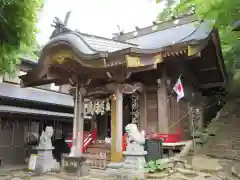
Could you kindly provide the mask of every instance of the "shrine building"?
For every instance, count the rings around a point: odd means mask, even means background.
[[[221,103],[222,94],[226,92],[227,78],[222,55],[218,31],[207,21],[199,22],[194,15],[190,15],[126,33],[120,33],[112,39],[86,34],[68,29],[60,22],[56,21],[56,28],[50,39],[43,48],[37,65],[25,75],[21,76],[21,86],[25,88],[54,83],[58,85],[71,85],[71,93],[75,98],[75,111],[73,125],[73,146],[76,147],[72,155],[82,156],[82,149],[87,150],[98,141],[103,141],[107,137],[111,138],[111,144],[109,152],[110,161],[117,162],[122,161],[124,127],[131,122],[137,124],[140,130],[144,130],[148,134],[155,132],[162,134],[180,134],[182,141],[191,139],[192,127],[196,130],[200,130],[205,124],[203,116],[206,107],[210,102],[215,106]],[[97,137],[88,144],[83,143],[83,117],[86,110],[96,119],[95,126],[97,130]],[[184,96],[177,103],[177,94],[172,90],[179,77],[183,86]],[[90,100],[84,107],[85,98]]]

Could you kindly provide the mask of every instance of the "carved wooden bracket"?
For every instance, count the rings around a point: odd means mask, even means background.
[[[130,84],[126,83],[120,84],[115,83],[107,84],[106,87],[108,89],[114,92],[115,92],[118,87],[120,91],[120,92],[124,94],[131,94],[137,91],[138,91],[142,92],[143,88],[143,87],[142,83],[136,82],[138,83]]]

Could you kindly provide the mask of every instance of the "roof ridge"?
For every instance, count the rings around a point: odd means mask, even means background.
[[[167,29],[168,29],[182,25],[190,23],[193,21],[197,21],[195,14],[189,14],[191,15],[187,15],[180,17],[175,18],[177,19],[173,19],[158,23],[157,24],[145,27],[138,30],[131,31],[123,34],[116,37],[116,40],[125,41],[149,34],[160,31]],[[179,20],[180,22],[176,24],[172,22],[177,21],[175,20]],[[159,27],[155,30],[152,30],[154,26],[155,26]],[[138,34],[134,36],[133,34],[137,32]],[[144,31],[148,31],[150,32],[145,32],[144,34]],[[167,27],[162,27],[165,25]],[[151,31],[148,30],[151,29]]]
[[[81,35],[91,37],[102,39],[106,40],[111,41],[117,42],[130,45],[139,46],[136,44],[130,43],[128,42],[115,39],[113,39],[105,37],[94,35],[86,33],[83,33],[79,31],[73,31]]]

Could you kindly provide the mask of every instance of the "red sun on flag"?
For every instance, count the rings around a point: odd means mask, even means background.
[[[184,97],[184,92],[180,77],[179,77],[173,89],[176,93],[177,95],[177,102],[182,98]]]
[[[180,83],[178,85],[178,92],[181,93],[182,89],[182,87]]]

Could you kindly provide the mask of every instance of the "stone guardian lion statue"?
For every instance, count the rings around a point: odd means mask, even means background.
[[[43,131],[40,137],[40,140],[38,148],[45,149],[53,149],[52,142],[51,143],[51,138],[53,134],[53,128],[51,126],[47,126],[45,129],[45,131]]]
[[[127,150],[125,151],[138,152],[142,152],[144,151],[145,137],[144,133],[139,132],[139,131],[136,124],[128,124],[125,128],[125,130],[127,134]]]

